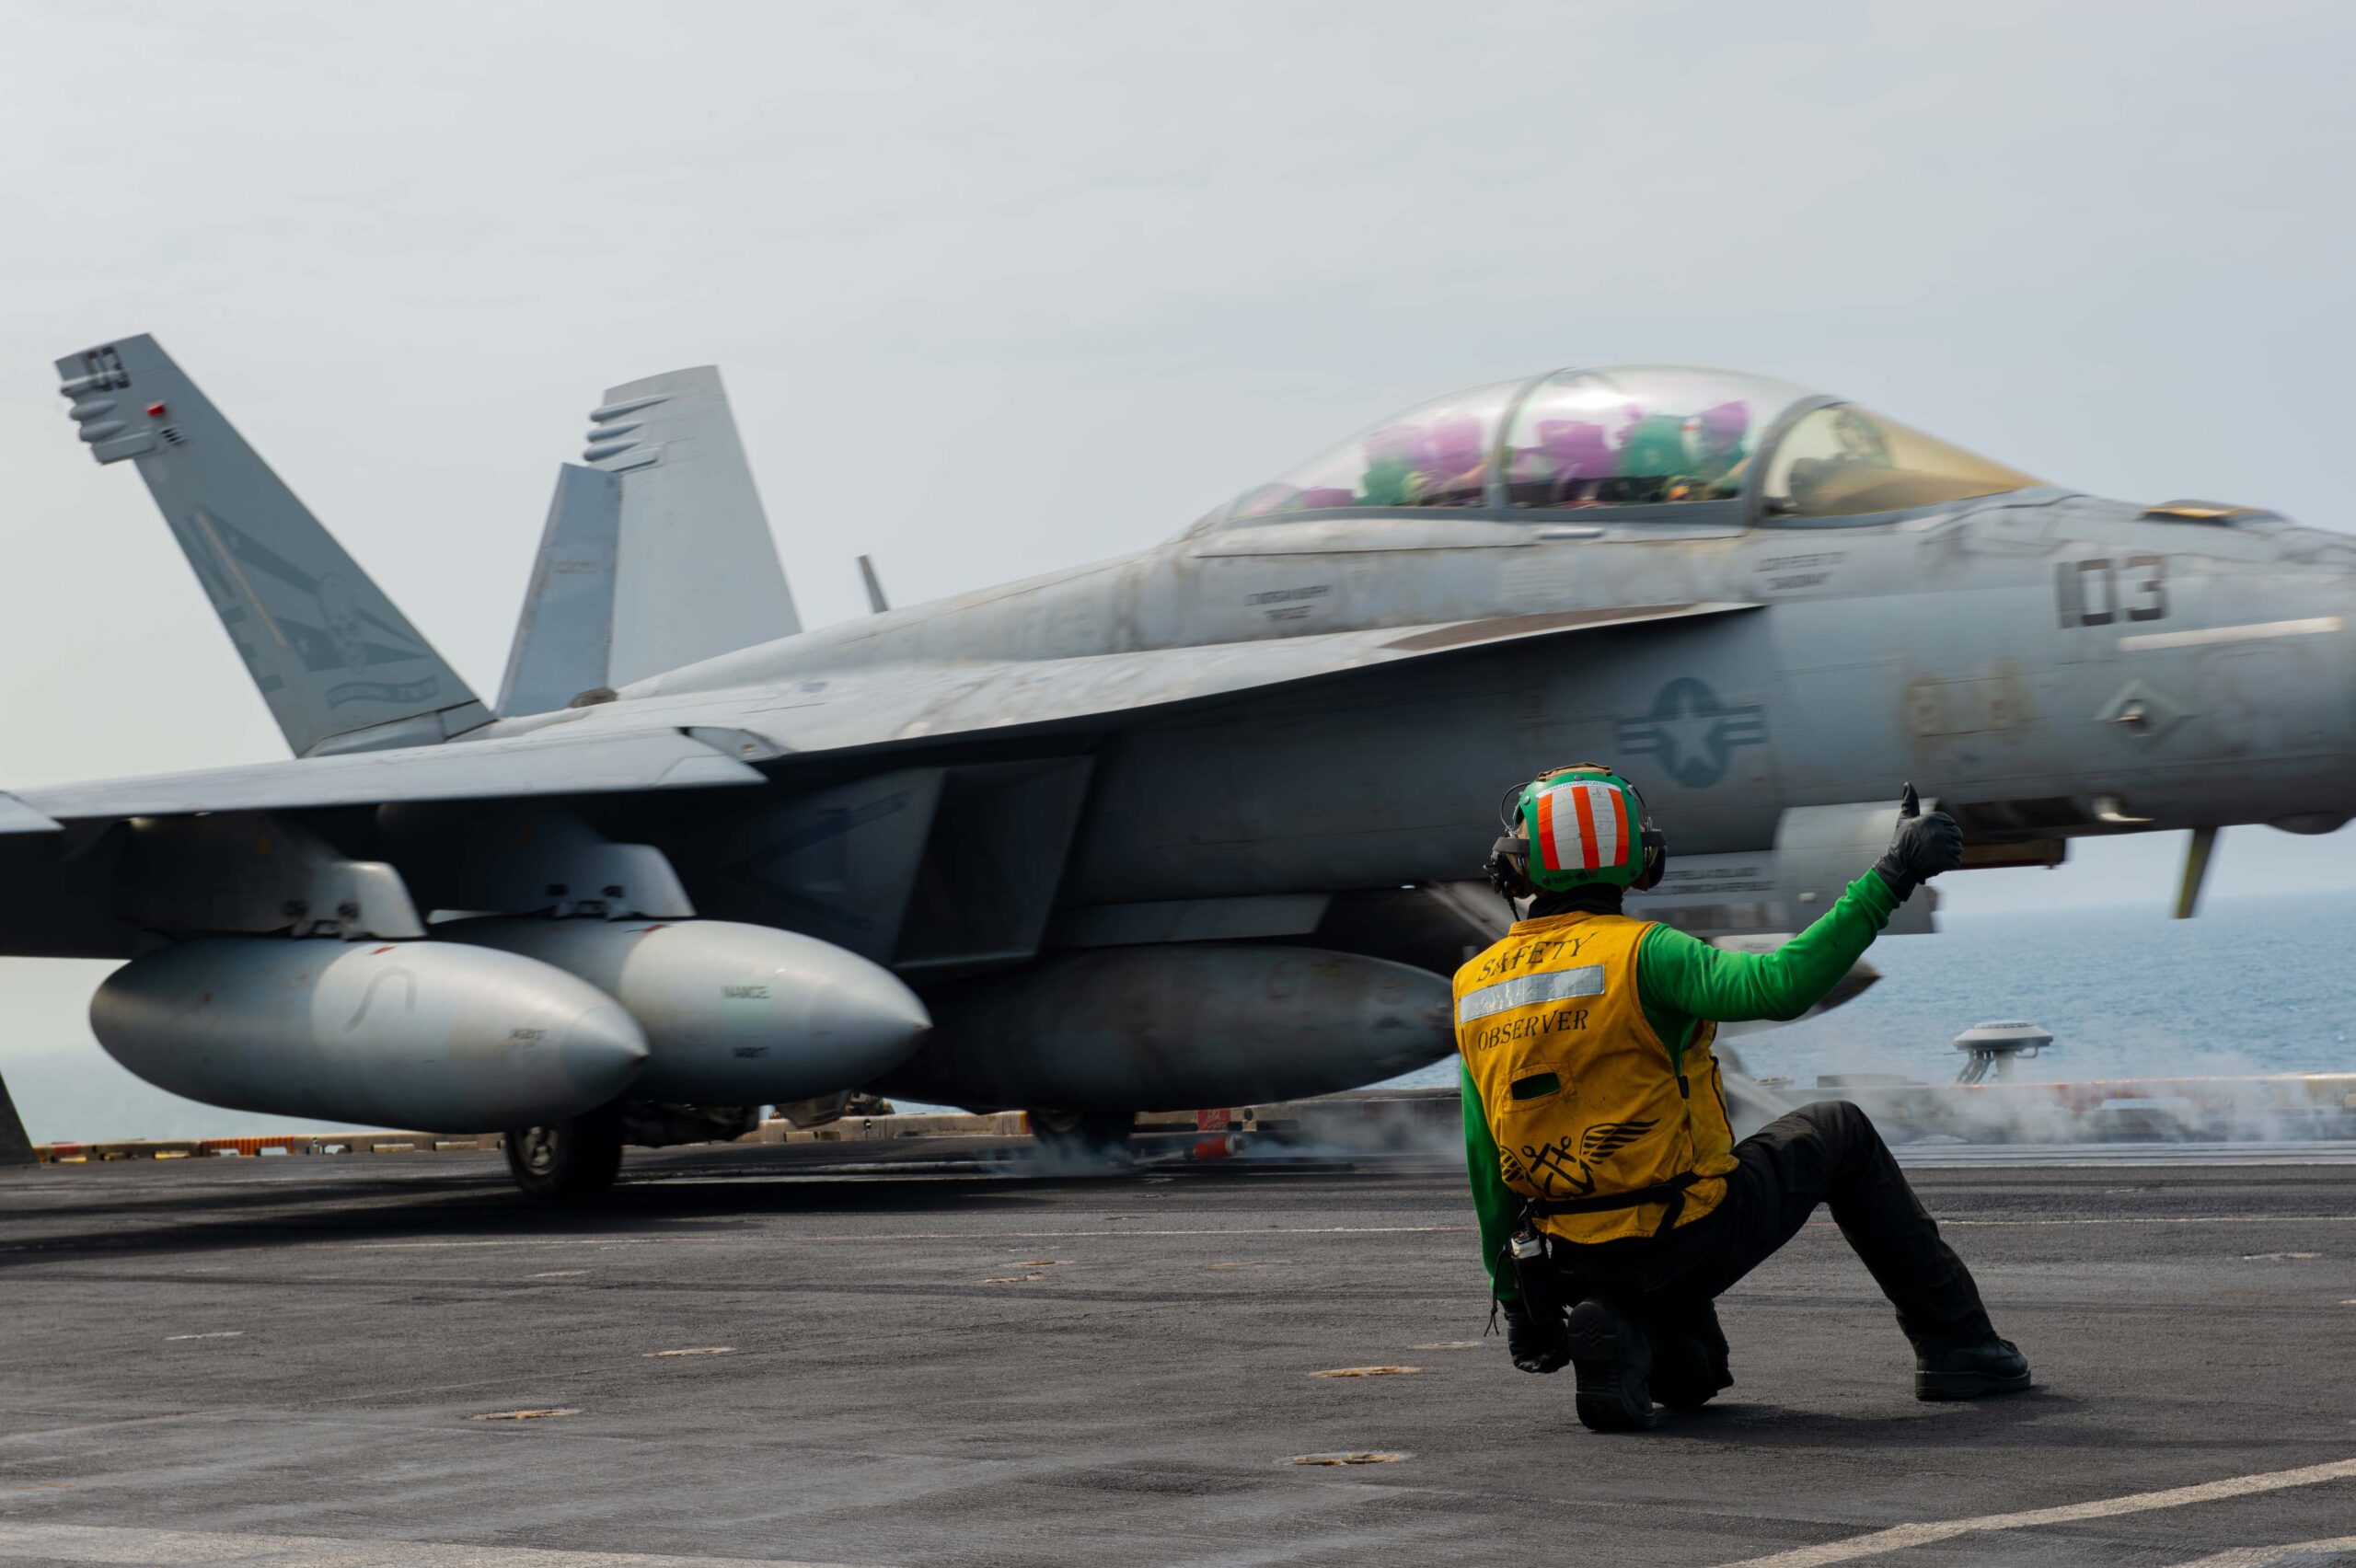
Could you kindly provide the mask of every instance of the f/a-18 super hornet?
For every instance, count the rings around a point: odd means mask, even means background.
[[[1446,975],[1504,915],[1470,876],[1496,834],[1499,790],[1579,757],[1617,763],[1673,836],[1674,859],[1647,912],[1710,936],[1796,930],[1888,839],[1895,780],[1911,778],[1965,824],[1973,865],[2053,864],[2074,836],[2195,828],[2184,906],[2221,824],[2328,831],[2356,810],[2350,703],[2356,541],[2236,505],[2104,501],[2031,478],[1841,399],[1760,377],[1669,366],[1567,370],[1458,394],[1392,418],[1132,556],[835,626],[801,628],[715,372],[689,370],[612,388],[558,485],[500,695],[483,703],[148,337],[61,361],[72,414],[97,460],[138,467],[296,755],[288,761],[0,795],[0,951],[127,959],[93,1000],[98,1040],[143,1078],[215,1105],[431,1129],[502,1129],[526,1190],[580,1194],[610,1181],[622,1146],[733,1131],[770,1102],[815,1120],[863,1088],[979,1108],[1021,1108],[1080,1136],[1135,1113],[1342,1090],[1434,1061],[1451,1048]]]

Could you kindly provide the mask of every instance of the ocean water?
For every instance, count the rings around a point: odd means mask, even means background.
[[[2193,921],[2173,921],[2159,908],[2101,908],[1943,917],[1936,935],[1881,939],[1866,955],[1884,978],[1856,1000],[1817,1018],[1742,1036],[1734,1043],[1749,1070],[1809,1086],[1819,1074],[1882,1071],[1932,1082],[1952,1080],[1963,1060],[1951,1043],[1967,1027],[1995,1019],[2025,1019],[2052,1032],[2056,1044],[2017,1070],[2021,1079],[2356,1070],[2356,893],[2212,900]],[[1453,1058],[1395,1080],[1400,1087],[1454,1084]]]

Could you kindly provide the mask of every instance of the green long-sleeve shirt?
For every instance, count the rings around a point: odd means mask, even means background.
[[[1810,926],[1770,954],[1722,951],[1665,925],[1656,925],[1644,938],[1635,961],[1639,1004],[1657,1037],[1681,1055],[1701,1021],[1789,1020],[1816,1006],[1845,976],[1893,914],[1900,901],[1880,875],[1869,871],[1850,885],[1840,900]],[[1468,1069],[1459,1065],[1469,1176],[1481,1234],[1482,1251],[1496,1297],[1510,1301],[1519,1296],[1509,1268],[1502,1261],[1504,1248],[1524,1201],[1503,1182],[1496,1144]]]

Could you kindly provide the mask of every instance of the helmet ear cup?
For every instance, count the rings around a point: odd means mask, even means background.
[[[1528,879],[1525,863],[1526,841],[1517,837],[1500,837],[1495,844],[1484,868],[1492,885],[1509,902],[1532,897],[1537,891]]]
[[[1666,872],[1667,856],[1664,836],[1656,829],[1647,827],[1642,830],[1640,839],[1643,854],[1642,865],[1638,877],[1631,885],[1633,891],[1649,891],[1657,885]]]
[[[1534,783],[1508,787],[1499,803],[1500,828],[1505,836],[1496,840],[1483,867],[1494,887],[1506,898],[1516,901],[1533,897],[1544,888],[1569,890],[1594,884],[1645,892],[1657,885],[1666,871],[1665,839],[1652,823],[1634,785],[1600,764],[1583,764],[1542,774]],[[1596,776],[1585,782],[1611,785],[1624,792],[1627,810],[1621,822],[1633,820],[1638,830],[1634,876],[1625,859],[1605,868],[1534,870],[1531,854],[1541,830],[1530,791],[1572,774]],[[1583,818],[1588,807],[1579,806]]]
[[[1483,867],[1492,885],[1509,903],[1535,896],[1536,890],[1527,874],[1528,842],[1519,814],[1519,802],[1525,787],[1519,784],[1507,788],[1499,805],[1500,834]]]

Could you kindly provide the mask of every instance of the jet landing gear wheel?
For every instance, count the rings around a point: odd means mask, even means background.
[[[603,1196],[615,1182],[622,1155],[622,1129],[619,1105],[611,1105],[558,1123],[508,1130],[503,1136],[504,1153],[513,1178],[525,1196],[550,1203],[584,1203]]]
[[[1026,1123],[1044,1153],[1056,1162],[1106,1167],[1126,1167],[1135,1161],[1129,1142],[1136,1120],[1135,1113],[1087,1113],[1032,1110],[1025,1113]]]

